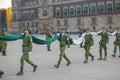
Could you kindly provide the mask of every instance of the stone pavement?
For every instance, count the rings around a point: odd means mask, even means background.
[[[120,58],[116,57],[116,58],[111,57],[111,55],[113,52],[113,41],[115,37],[113,36],[110,37],[110,42],[108,46],[108,56],[107,61],[98,61],[99,53],[98,42],[100,38],[101,37],[94,36],[95,43],[94,44],[93,48],[91,49],[91,53],[95,55],[95,60],[92,62],[89,58],[89,62],[90,63],[86,64],[83,63],[84,59],[84,49],[79,47],[79,45],[71,45],[71,47],[69,51],[67,48],[66,53],[68,57],[71,61],[72,63],[71,65],[67,67],[66,65],[66,61],[63,59],[59,69],[57,69],[53,66],[57,63],[59,55],[59,45],[58,41],[53,42],[51,46],[52,51],[48,52],[46,46],[47,45],[39,45],[33,44],[33,52],[34,53],[30,54],[30,57],[34,63],[38,65],[37,71],[36,72],[32,72],[32,67],[28,64],[26,62],[24,69],[24,75],[20,76],[16,76],[16,74],[19,70],[20,64],[20,58],[22,54],[21,45],[22,47],[22,41],[20,40],[15,41],[11,42],[8,42],[7,52],[7,56],[1,56],[1,53],[0,56],[0,70],[2,70],[6,73],[5,74],[0,80],[120,80]],[[76,35],[73,35],[70,37],[78,39],[77,38],[79,37]],[[44,36],[39,36],[43,39],[46,37]]]

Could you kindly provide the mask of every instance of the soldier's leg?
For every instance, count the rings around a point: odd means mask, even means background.
[[[65,50],[60,50],[59,60],[57,64],[54,66],[57,68],[59,68],[59,66],[62,60],[63,55],[65,54]]]
[[[116,57],[117,47],[117,45],[114,41],[114,54],[111,56]]]
[[[90,56],[92,61],[94,61],[94,55],[92,55],[89,51],[89,56]]]
[[[86,47],[85,50],[85,61],[82,63],[88,63],[89,52],[90,48]]]
[[[6,53],[7,43],[3,43],[5,44],[2,44],[2,55],[5,56],[6,56]]]
[[[38,66],[34,64],[30,59],[28,53],[25,58],[26,62],[33,66],[33,72],[35,72],[37,67]]]
[[[0,79],[4,73],[1,69],[0,72]]]
[[[102,60],[102,50],[103,48],[100,44],[99,49],[100,58],[98,58],[98,60]]]
[[[118,45],[119,49],[119,56],[117,57],[120,57],[120,44]]]
[[[23,75],[23,73],[24,61],[26,56],[27,55],[23,54],[20,61],[21,65],[20,70],[16,75]]]
[[[107,58],[107,46],[105,46],[104,49],[104,59],[102,60],[106,60]]]
[[[50,51],[51,51],[50,46],[52,44],[49,44],[51,43],[47,44],[47,50]]]
[[[66,66],[69,66],[71,63],[69,59],[67,57],[65,53],[64,52],[63,58],[64,57],[66,61],[67,59],[67,63]]]

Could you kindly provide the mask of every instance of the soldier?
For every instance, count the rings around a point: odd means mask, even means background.
[[[117,28],[117,31],[114,32],[113,35],[116,35],[116,38],[114,42],[114,54],[111,56],[116,57],[117,47],[119,47],[119,54],[120,52],[120,28]],[[120,57],[120,53],[119,56],[117,57]]]
[[[86,28],[86,32],[85,41],[84,47],[85,51],[85,61],[82,63],[88,63],[88,57],[91,56],[91,60],[93,61],[94,60],[94,56],[90,53],[90,50],[93,45],[94,41],[93,42],[92,34],[90,34],[90,29],[88,28]]]
[[[7,45],[7,41],[2,40],[2,55],[5,56],[6,56],[6,51]],[[2,32],[3,32],[3,36],[6,36],[7,34],[6,30],[3,29]]]
[[[79,34],[79,38],[80,36],[81,38],[83,31],[79,26],[78,30]],[[83,43],[83,41],[80,45],[81,48]]]
[[[46,29],[45,32],[46,36],[46,40],[50,40],[52,38],[52,34],[49,29]],[[47,50],[50,51],[52,50],[50,48],[51,44],[50,42],[48,45],[47,43]]]
[[[4,76],[4,73],[1,69],[0,72],[0,78],[1,78],[3,74]]]
[[[99,48],[100,58],[98,58],[98,60],[102,60],[102,50],[104,49],[104,59],[103,60],[106,60],[107,54],[107,45],[109,42],[109,35],[108,37],[109,33],[108,35],[107,30],[104,26],[102,29],[102,31],[98,32],[98,36],[99,34],[101,36],[101,40],[99,42]]]
[[[64,32],[66,31],[65,28],[61,28],[60,39],[59,37],[60,47],[60,51],[59,60],[57,64],[55,65],[56,69],[57,67],[58,69],[63,57],[66,58],[64,59],[68,61],[67,62],[66,66],[69,66],[71,63],[69,59],[67,57],[65,53],[66,47],[67,44],[69,49],[70,45],[70,43],[69,38],[67,34]]]
[[[31,65],[33,66],[33,72],[35,72],[37,67],[38,66],[34,64],[29,58],[29,54],[32,53],[32,36],[30,34],[31,31],[27,28],[25,28],[24,33],[25,34],[23,38],[23,42],[22,47],[23,54],[21,58],[21,64],[20,71],[15,75],[23,75],[23,73],[24,61],[25,61]]]

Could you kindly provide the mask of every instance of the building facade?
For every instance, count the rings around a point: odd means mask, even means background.
[[[8,29],[12,28],[12,8],[2,8],[4,9],[0,9],[0,29],[4,29],[8,30]]]
[[[120,27],[120,0],[16,0],[16,4],[20,4],[18,5],[17,5],[19,9],[13,9],[14,12],[15,10],[16,17],[14,20],[14,22],[18,22],[15,25],[15,26],[19,24],[18,28],[16,29],[20,29],[17,31],[22,31],[25,26],[30,27],[32,31],[37,33],[38,32],[42,33],[43,31],[43,27],[44,25],[48,25],[48,26],[52,32],[57,32],[60,27],[64,27],[68,28],[71,32],[76,32],[78,31],[78,27],[80,27],[84,29],[89,27],[92,31],[96,31],[106,26],[109,30],[113,30],[117,28],[115,27]],[[18,21],[17,18],[17,17],[19,17]],[[15,0],[14,1],[15,3]]]

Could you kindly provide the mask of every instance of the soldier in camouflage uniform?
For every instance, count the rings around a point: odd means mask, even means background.
[[[103,60],[106,60],[107,54],[107,45],[109,42],[109,36],[107,35],[109,35],[106,28],[104,27],[103,27],[101,32],[100,32],[97,34],[101,36],[101,40],[99,42],[99,48],[100,58],[98,58],[98,60],[102,60],[102,51],[104,48],[104,56]]]
[[[46,29],[45,32],[46,36],[46,40],[50,40],[52,38],[52,34],[49,29]],[[52,50],[50,48],[51,44],[50,42],[48,45],[47,43],[47,50],[50,51]]]
[[[91,60],[93,61],[94,60],[94,56],[90,53],[90,50],[94,43],[92,36],[92,34],[90,34],[90,32],[89,28],[86,28],[86,33],[87,33],[85,37],[85,42],[84,46],[85,52],[85,59],[84,63],[88,63],[88,57],[91,56]]]
[[[69,59],[67,57],[65,53],[66,47],[67,44],[69,49],[70,45],[70,43],[69,38],[67,34],[64,32],[66,31],[65,28],[61,28],[60,39],[59,37],[60,47],[60,51],[59,60],[57,64],[54,66],[57,68],[59,68],[59,66],[62,60],[63,57],[67,62],[66,66],[69,66],[71,63]]]
[[[38,66],[34,64],[29,58],[29,54],[32,53],[32,36],[30,35],[30,31],[27,27],[24,31],[24,35],[25,34],[23,38],[23,42],[22,47],[23,54],[21,58],[21,64],[20,71],[15,75],[23,75],[23,73],[24,61],[25,61],[31,65],[33,66],[33,72],[35,72],[37,67]]]
[[[117,47],[119,47],[119,54],[120,52],[120,28],[117,28],[117,31],[113,34],[117,37],[116,38],[114,42],[114,54],[111,56],[116,57]],[[120,53],[119,56],[120,58]]]
[[[6,51],[7,45],[7,41],[2,40],[2,55],[5,56],[6,56]],[[2,36],[6,36],[7,34],[6,30],[2,29],[4,30],[2,30],[3,34]]]

